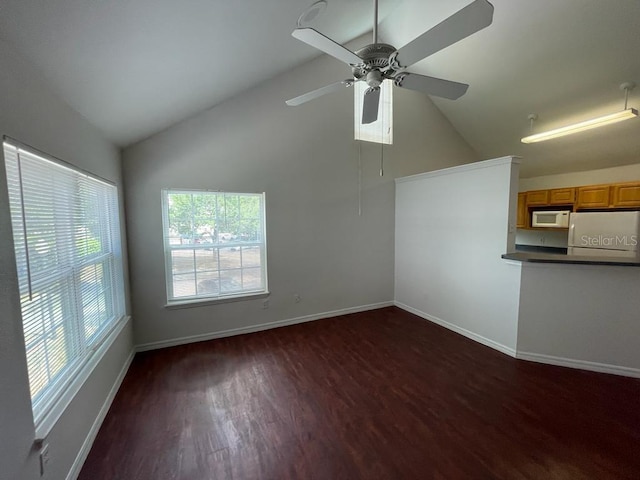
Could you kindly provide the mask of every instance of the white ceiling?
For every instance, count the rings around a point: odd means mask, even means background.
[[[56,92],[104,133],[111,140],[122,146],[133,143],[317,56],[317,51],[290,37],[299,16],[313,1],[290,0],[0,0],[0,38],[11,44],[40,71]],[[371,30],[372,6],[370,0],[329,1],[330,5],[313,24],[342,43]],[[385,13],[394,0],[383,5]]]
[[[290,36],[298,17],[313,0],[187,0],[180,2],[172,0],[0,0],[0,36],[31,62],[66,101],[119,145],[129,145],[315,57],[318,53]],[[536,131],[622,109],[624,96],[618,84],[631,80],[640,84],[640,0],[492,0],[495,10],[493,25],[413,66],[410,71],[470,83],[468,93],[457,101],[434,99],[439,108],[483,159],[512,154],[523,156],[522,173],[527,176],[640,162],[640,119],[549,142],[523,146],[518,140],[529,132],[528,113],[539,114]],[[472,0],[381,0],[380,40],[400,47]],[[313,26],[342,44],[371,30],[371,0],[328,0],[329,6]],[[630,106],[640,108],[640,85],[630,96]]]

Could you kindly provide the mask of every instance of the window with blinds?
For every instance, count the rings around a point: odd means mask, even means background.
[[[31,396],[36,424],[61,395],[110,330],[124,314],[124,295],[117,193],[116,186],[6,141],[3,143],[9,197]]]

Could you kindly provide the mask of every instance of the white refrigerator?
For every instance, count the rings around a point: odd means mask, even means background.
[[[571,213],[569,221],[568,250],[568,255],[597,256],[622,257],[640,259],[638,246],[640,231],[640,211],[628,211],[618,212],[585,212]]]

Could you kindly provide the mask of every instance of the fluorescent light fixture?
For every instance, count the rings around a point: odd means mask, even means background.
[[[521,143],[534,143],[548,140],[564,136],[615,123],[625,120],[638,117],[638,111],[632,108],[628,108],[619,112],[595,118],[574,124],[562,127],[548,131],[528,136],[521,139]]]

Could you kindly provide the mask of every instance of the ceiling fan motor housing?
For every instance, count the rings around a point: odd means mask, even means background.
[[[389,66],[389,56],[396,51],[396,48],[388,44],[379,43],[377,44],[371,44],[364,47],[356,52],[357,56],[362,59],[362,63],[357,65],[352,66],[353,77],[357,80],[365,80],[370,87],[378,87],[385,78],[390,78],[390,76],[385,74],[381,71]]]

